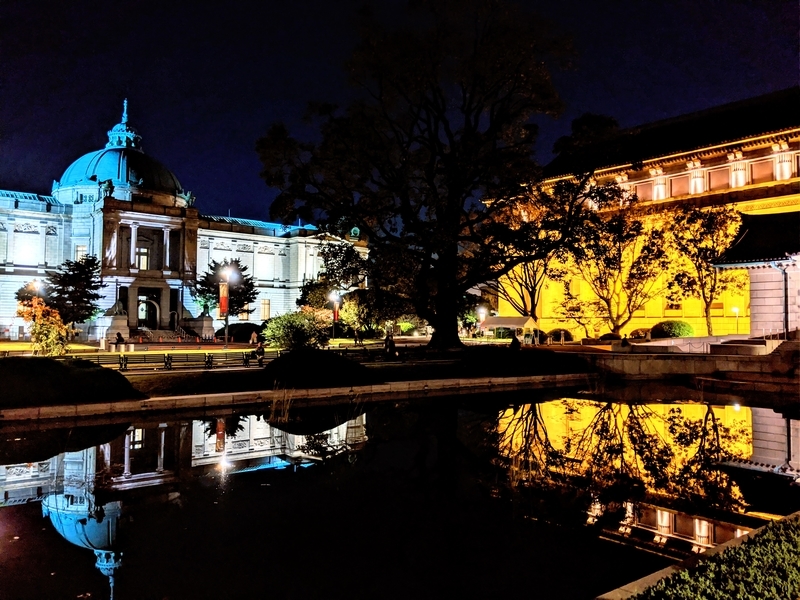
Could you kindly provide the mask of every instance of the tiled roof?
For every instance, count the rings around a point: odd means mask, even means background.
[[[785,213],[762,215],[742,215],[742,222],[736,239],[731,246],[718,260],[714,261],[715,265],[721,267],[730,267],[763,264],[780,261],[786,261],[788,256],[800,254],[800,212],[789,212]]]
[[[225,223],[235,225],[239,225],[261,229],[270,229],[281,233],[277,235],[294,232],[299,230],[316,231],[316,227],[310,224],[302,225],[286,225],[249,219],[222,216],[208,215],[202,215],[200,218],[219,223]]]
[[[544,176],[550,178],[609,167],[626,165],[673,154],[741,140],[755,136],[773,133],[800,126],[800,87],[793,87],[785,90],[701,111],[624,130],[613,138],[570,155],[562,153],[544,168]]]
[[[41,202],[59,207],[60,203],[53,197],[30,193],[4,190],[0,190],[0,197],[5,198],[12,198],[16,200],[22,200],[34,202]]]

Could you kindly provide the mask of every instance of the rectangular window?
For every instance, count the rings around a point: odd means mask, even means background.
[[[695,533],[694,518],[690,516],[682,514],[674,514],[674,534],[691,539],[695,538]]]
[[[87,255],[87,245],[75,245],[75,261],[79,261]]]
[[[751,164],[751,183],[755,184],[774,180],[774,171],[773,160],[767,160],[763,161],[755,162]]]
[[[143,447],[144,439],[144,429],[138,428],[133,430],[131,434],[131,443],[130,448],[133,450],[140,449]]]
[[[149,248],[143,247],[136,247],[136,267],[140,270],[149,270],[149,254],[150,256]]]
[[[243,312],[238,315],[238,319],[241,321],[248,321],[250,316],[250,312]],[[245,311],[249,311],[250,307],[250,303],[244,306],[245,310]]]
[[[681,311],[682,309],[682,304],[680,303],[671,302],[667,302],[665,308],[666,310],[671,311]]]
[[[653,199],[653,182],[648,182],[636,185],[636,193],[639,200],[644,201],[648,201]]]
[[[688,174],[683,176],[675,177],[670,179],[670,196],[675,197],[685,195],[689,193],[689,178]]]
[[[262,299],[261,303],[260,312],[260,316],[262,321],[267,320],[271,318],[270,313],[271,312],[270,307],[270,299]]]
[[[709,171],[709,190],[713,191],[716,190],[721,190],[730,188],[730,169],[726,166],[725,168],[717,169]]]

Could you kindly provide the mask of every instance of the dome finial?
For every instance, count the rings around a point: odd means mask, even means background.
[[[129,148],[141,150],[141,136],[139,136],[135,129],[128,124],[128,101],[126,97],[123,102],[123,110],[121,122],[113,127],[108,133],[109,141],[106,145],[106,148]]]

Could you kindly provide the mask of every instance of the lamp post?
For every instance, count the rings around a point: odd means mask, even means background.
[[[332,341],[335,337],[335,324],[338,319],[338,315],[340,298],[336,291],[332,291],[329,296],[329,300],[333,303],[333,308],[332,331]]]
[[[228,266],[221,273],[224,277],[226,281],[220,281],[220,304],[219,302],[221,316],[223,316],[225,321],[224,344],[224,349],[228,348],[229,309],[229,283],[231,270]]]
[[[732,310],[734,313],[736,320],[736,334],[739,334],[739,327],[738,323],[739,315],[739,307],[733,306]]]
[[[478,307],[477,312],[479,320],[479,324],[478,328],[482,333],[482,327],[486,317],[487,311],[486,307],[482,306]]]

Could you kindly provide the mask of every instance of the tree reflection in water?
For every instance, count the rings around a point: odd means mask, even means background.
[[[674,405],[610,403],[566,399],[549,403],[525,405],[503,411],[497,419],[498,445],[497,463],[507,472],[509,486],[517,498],[525,500],[532,515],[562,522],[585,522],[587,511],[610,522],[619,522],[624,518],[626,503],[648,501],[690,512],[714,510],[742,510],[745,506],[744,498],[730,476],[716,468],[719,461],[749,457],[751,443],[749,411],[742,414],[743,419],[726,418],[725,408],[708,405]]]

